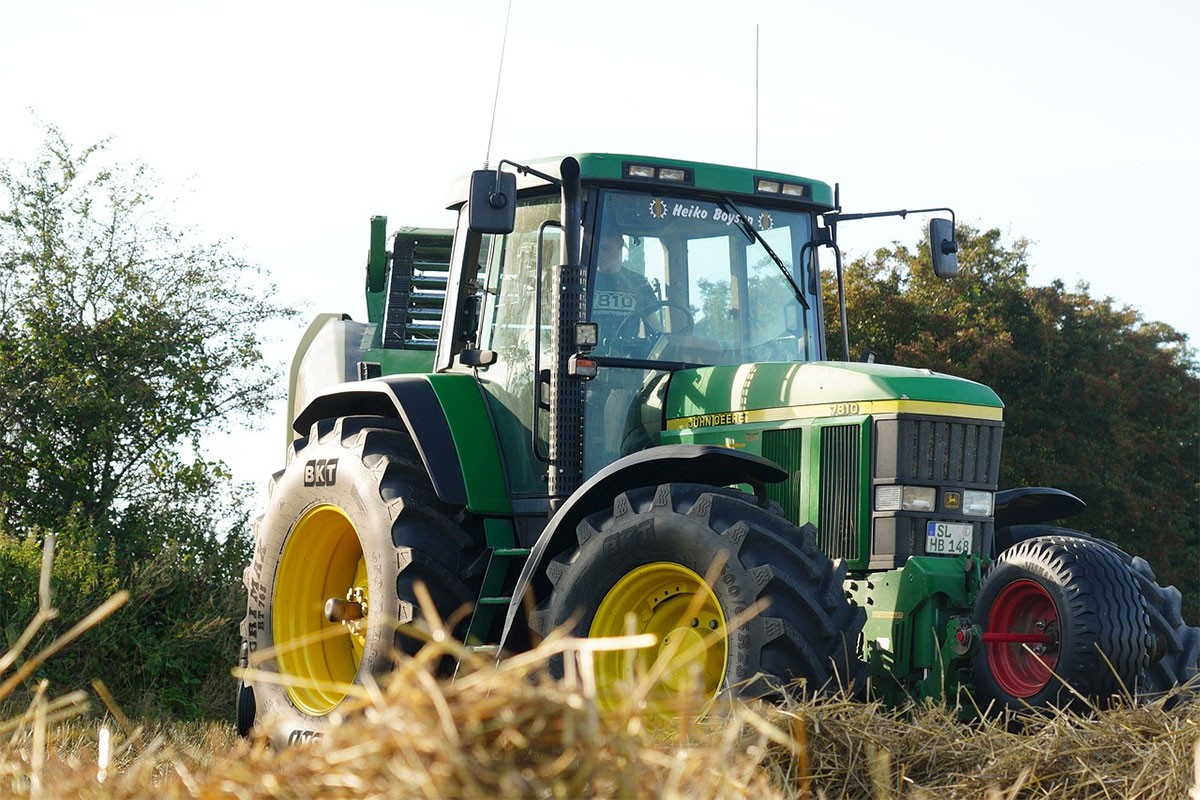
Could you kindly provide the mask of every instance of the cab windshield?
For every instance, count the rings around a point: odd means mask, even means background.
[[[691,365],[735,364],[758,361],[818,360],[818,302],[809,283],[809,265],[801,263],[801,249],[812,237],[811,213],[758,206],[745,201],[701,200],[667,195],[610,190],[601,193],[599,219],[589,242],[590,317],[600,325],[600,344],[595,355],[612,359]],[[762,241],[767,243],[804,293],[807,309]],[[803,254],[808,262],[811,248]]]

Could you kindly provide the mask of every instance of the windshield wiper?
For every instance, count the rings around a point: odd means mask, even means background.
[[[810,305],[791,273],[782,260],[755,227],[752,222],[729,197],[722,195],[721,202],[726,212],[735,215],[742,230],[752,242],[756,242],[761,245],[780,270],[792,288],[795,296],[806,312],[810,310]]]

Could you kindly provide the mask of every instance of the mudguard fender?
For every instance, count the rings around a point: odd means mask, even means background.
[[[995,498],[995,525],[997,529],[1008,526],[1037,523],[1066,518],[1080,514],[1086,509],[1086,503],[1074,495],[1061,489],[1046,487],[1022,487],[997,492]]]
[[[464,506],[468,503],[466,484],[450,427],[437,393],[424,375],[397,375],[383,378],[334,385],[327,388],[314,398],[294,420],[293,429],[305,436],[313,423],[321,419],[355,415],[369,415],[398,418],[403,421],[431,480],[438,498],[448,504]]]
[[[591,477],[556,510],[533,546],[512,593],[499,645],[502,651],[528,586],[547,555],[554,555],[566,548],[578,524],[588,515],[610,507],[615,497],[628,489],[670,482],[702,484],[720,487],[746,483],[752,487],[760,505],[767,505],[766,484],[786,480],[788,473],[769,459],[741,451],[710,445],[664,445],[643,450],[614,461]]]
[[[1077,515],[1086,510],[1086,503],[1074,495],[1061,489],[1046,487],[1022,487],[997,492],[995,498],[995,536],[994,547],[996,556],[1018,541],[1038,535],[1046,529],[1040,524]]]

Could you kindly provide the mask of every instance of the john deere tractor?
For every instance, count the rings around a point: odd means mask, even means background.
[[[824,334],[820,258],[842,277],[837,225],[879,214],[843,214],[837,191],[819,181],[774,172],[628,155],[588,154],[475,172],[455,187],[454,230],[400,228],[387,250],[386,219],[372,219],[366,280],[367,322],[331,314],[316,319],[299,346],[290,374],[288,464],[274,477],[245,578],[249,598],[241,663],[253,667],[239,689],[238,726],[246,734],[256,724],[284,743],[314,737],[336,717],[352,687],[421,647],[422,591],[466,645],[499,654],[521,651],[557,629],[584,638],[644,634],[655,644],[628,653],[589,648],[599,705],[616,705],[634,675],[658,675],[648,703],[668,713],[677,692],[758,697],[778,692],[868,691],[889,701],[960,696],[965,689],[981,709],[1099,703],[1114,695],[1162,693],[1196,674],[1200,630],[1183,624],[1178,591],[1160,587],[1147,563],[1087,534],[1048,525],[1083,509],[1081,500],[1051,487],[999,491],[1003,402],[985,385],[925,370],[851,361],[847,340],[831,355]],[[948,278],[957,271],[953,214],[930,221],[932,269]]]

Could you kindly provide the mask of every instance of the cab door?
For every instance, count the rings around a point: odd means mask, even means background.
[[[518,206],[514,231],[494,237],[479,300],[478,347],[496,354],[493,364],[475,370],[492,414],[513,496],[546,495],[547,449],[545,415],[536,412],[540,394],[538,373],[550,366],[550,269],[561,257],[560,201],[557,195],[523,199]]]

